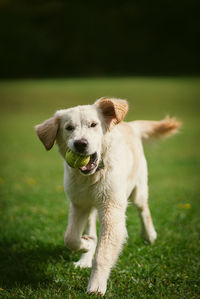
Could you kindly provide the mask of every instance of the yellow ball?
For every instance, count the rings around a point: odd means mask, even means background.
[[[66,161],[70,167],[75,168],[79,168],[84,166],[88,164],[90,160],[90,156],[82,156],[77,154],[70,150],[66,153]]]

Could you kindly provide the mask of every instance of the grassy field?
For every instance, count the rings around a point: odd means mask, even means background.
[[[63,237],[67,221],[68,202],[64,194],[62,183],[63,177],[62,161],[55,146],[50,152],[46,152],[34,133],[33,126],[51,116],[56,109],[89,103],[104,95],[120,97],[129,99],[130,110],[126,120],[141,119],[161,119],[167,114],[178,117],[184,124],[180,134],[170,139],[145,146],[149,169],[150,206],[158,236],[156,243],[152,246],[144,244],[139,235],[139,222],[135,209],[130,205],[127,211],[127,223],[129,238],[115,268],[113,269],[105,298],[199,298],[200,256],[199,234],[200,228],[200,211],[199,207],[200,191],[199,175],[200,171],[200,125],[199,121],[200,99],[200,78],[118,78],[116,79],[89,79],[0,81],[0,94],[1,121],[0,130],[1,137],[0,148],[0,213],[0,297],[11,298],[90,298],[85,293],[90,270],[74,270],[72,262],[78,259],[80,253],[72,253],[64,247]]]

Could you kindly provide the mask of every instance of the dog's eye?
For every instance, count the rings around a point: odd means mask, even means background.
[[[68,131],[73,131],[74,129],[75,128],[71,125],[68,125],[68,127],[67,125],[65,129]]]
[[[98,124],[94,122],[90,124],[90,127],[96,127],[97,125]]]

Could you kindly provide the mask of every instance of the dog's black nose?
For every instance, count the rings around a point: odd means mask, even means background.
[[[77,151],[81,153],[84,153],[88,145],[88,141],[85,139],[84,138],[74,141],[74,146]]]

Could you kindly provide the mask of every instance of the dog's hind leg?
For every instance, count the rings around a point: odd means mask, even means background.
[[[92,260],[95,252],[97,240],[96,229],[96,224],[97,210],[95,209],[93,209],[90,214],[88,219],[87,230],[86,229],[87,235],[84,235],[83,238],[93,240],[92,246],[91,247],[89,251],[85,253],[83,253],[79,261],[75,263],[74,262],[75,267],[79,267],[84,268],[93,266],[92,265]]]
[[[94,243],[96,243],[96,239],[95,242],[92,237],[84,236],[82,236],[85,227],[89,216],[90,210],[90,208],[82,210],[84,209],[82,207],[78,207],[74,205],[71,203],[70,205],[68,221],[68,225],[65,234],[64,240],[66,247],[67,247],[72,250],[87,252],[91,250],[94,246]]]
[[[146,240],[153,244],[156,239],[157,235],[157,234],[154,227],[151,215],[148,204],[148,188],[147,184],[143,184],[135,187],[134,191],[131,197],[132,200],[134,204],[138,211],[139,216],[141,221],[141,236]]]

